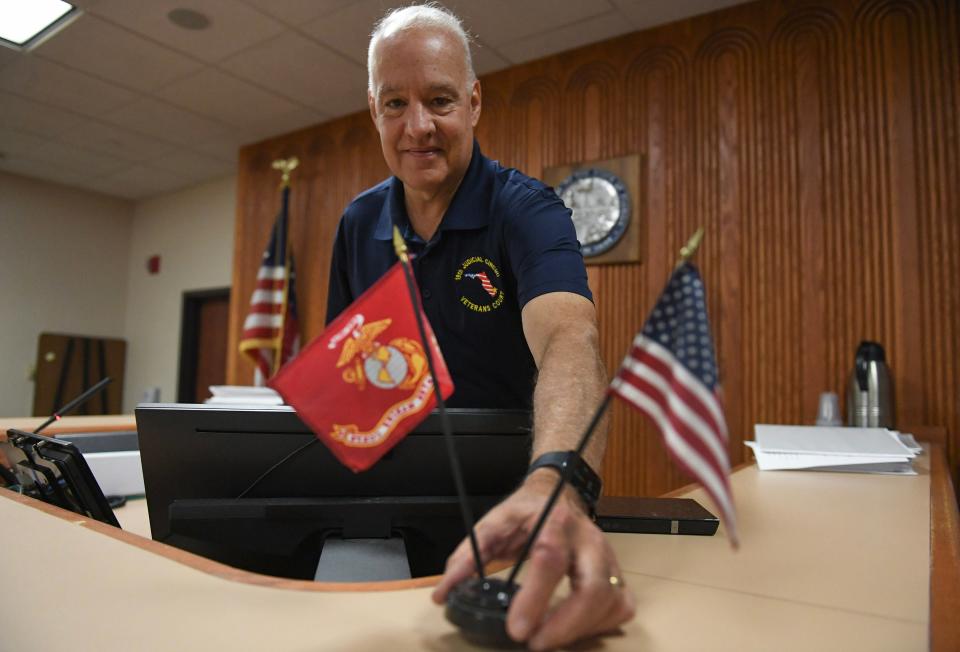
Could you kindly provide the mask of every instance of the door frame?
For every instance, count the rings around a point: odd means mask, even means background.
[[[181,317],[177,393],[177,402],[184,403],[193,403],[195,399],[199,330],[200,308],[203,302],[210,299],[219,299],[226,298],[229,303],[231,287],[223,287],[202,290],[188,291],[183,292]]]

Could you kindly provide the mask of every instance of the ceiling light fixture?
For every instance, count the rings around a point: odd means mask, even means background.
[[[210,18],[204,14],[192,9],[186,8],[177,8],[169,12],[167,16],[170,21],[181,28],[192,30],[202,30],[208,28],[211,24]]]
[[[19,49],[24,49],[41,35],[48,32],[56,26],[63,25],[68,16],[76,13],[76,8],[70,4],[61,0],[0,0],[0,43]]]

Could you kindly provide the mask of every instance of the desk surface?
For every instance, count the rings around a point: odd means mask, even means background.
[[[723,528],[713,537],[611,534],[629,588],[637,596],[637,616],[620,634],[602,638],[599,647],[611,650],[810,650],[920,650],[929,648],[931,555],[931,475],[924,456],[919,477],[900,477],[800,472],[759,473],[754,466],[742,469],[731,477],[740,517],[743,545],[737,553],[729,549]],[[309,582],[272,582],[218,565],[97,523],[82,523],[80,518],[0,490],[0,519],[7,533],[0,568],[1,641],[6,649],[51,649],[61,644],[73,650],[170,649],[292,650],[469,649],[430,601],[427,586],[367,592],[319,590]],[[15,603],[44,605],[35,611],[12,607]],[[699,489],[687,494],[708,504]]]

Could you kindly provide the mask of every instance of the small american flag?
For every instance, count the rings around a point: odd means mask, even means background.
[[[256,366],[255,384],[262,385],[265,380],[273,375],[299,351],[300,339],[296,300],[294,259],[287,236],[287,222],[289,187],[284,187],[282,209],[273,227],[269,243],[263,255],[251,301],[250,309],[245,320],[239,346],[240,351],[252,359]]]
[[[679,466],[700,482],[720,510],[732,544],[737,545],[735,509],[728,479],[730,468],[727,446],[728,432],[718,394],[718,372],[706,309],[703,282],[693,264],[683,263],[674,272],[642,330],[634,339],[631,349],[610,386],[612,392],[651,418],[662,434],[669,453]]]

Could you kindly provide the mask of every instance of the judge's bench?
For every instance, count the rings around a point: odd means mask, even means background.
[[[906,477],[806,472],[759,472],[753,464],[737,469],[731,480],[739,515],[742,546],[732,551],[723,528],[713,537],[628,534],[607,534],[622,565],[626,587],[636,595],[637,616],[619,632],[578,645],[577,649],[618,650],[960,650],[960,539],[956,502],[941,446],[933,442],[917,462],[918,476]],[[115,511],[124,529],[114,528],[0,488],[0,615],[0,649],[5,650],[359,650],[472,650],[428,597],[436,578],[376,583],[332,584],[267,577],[228,567],[149,539],[145,502],[136,500]],[[100,418],[97,429],[133,428],[133,418]],[[59,430],[91,429],[93,422],[66,418]],[[710,505],[702,491],[691,486],[676,492]],[[27,426],[24,420],[0,420],[0,427]],[[932,439],[943,441],[935,428]]]

